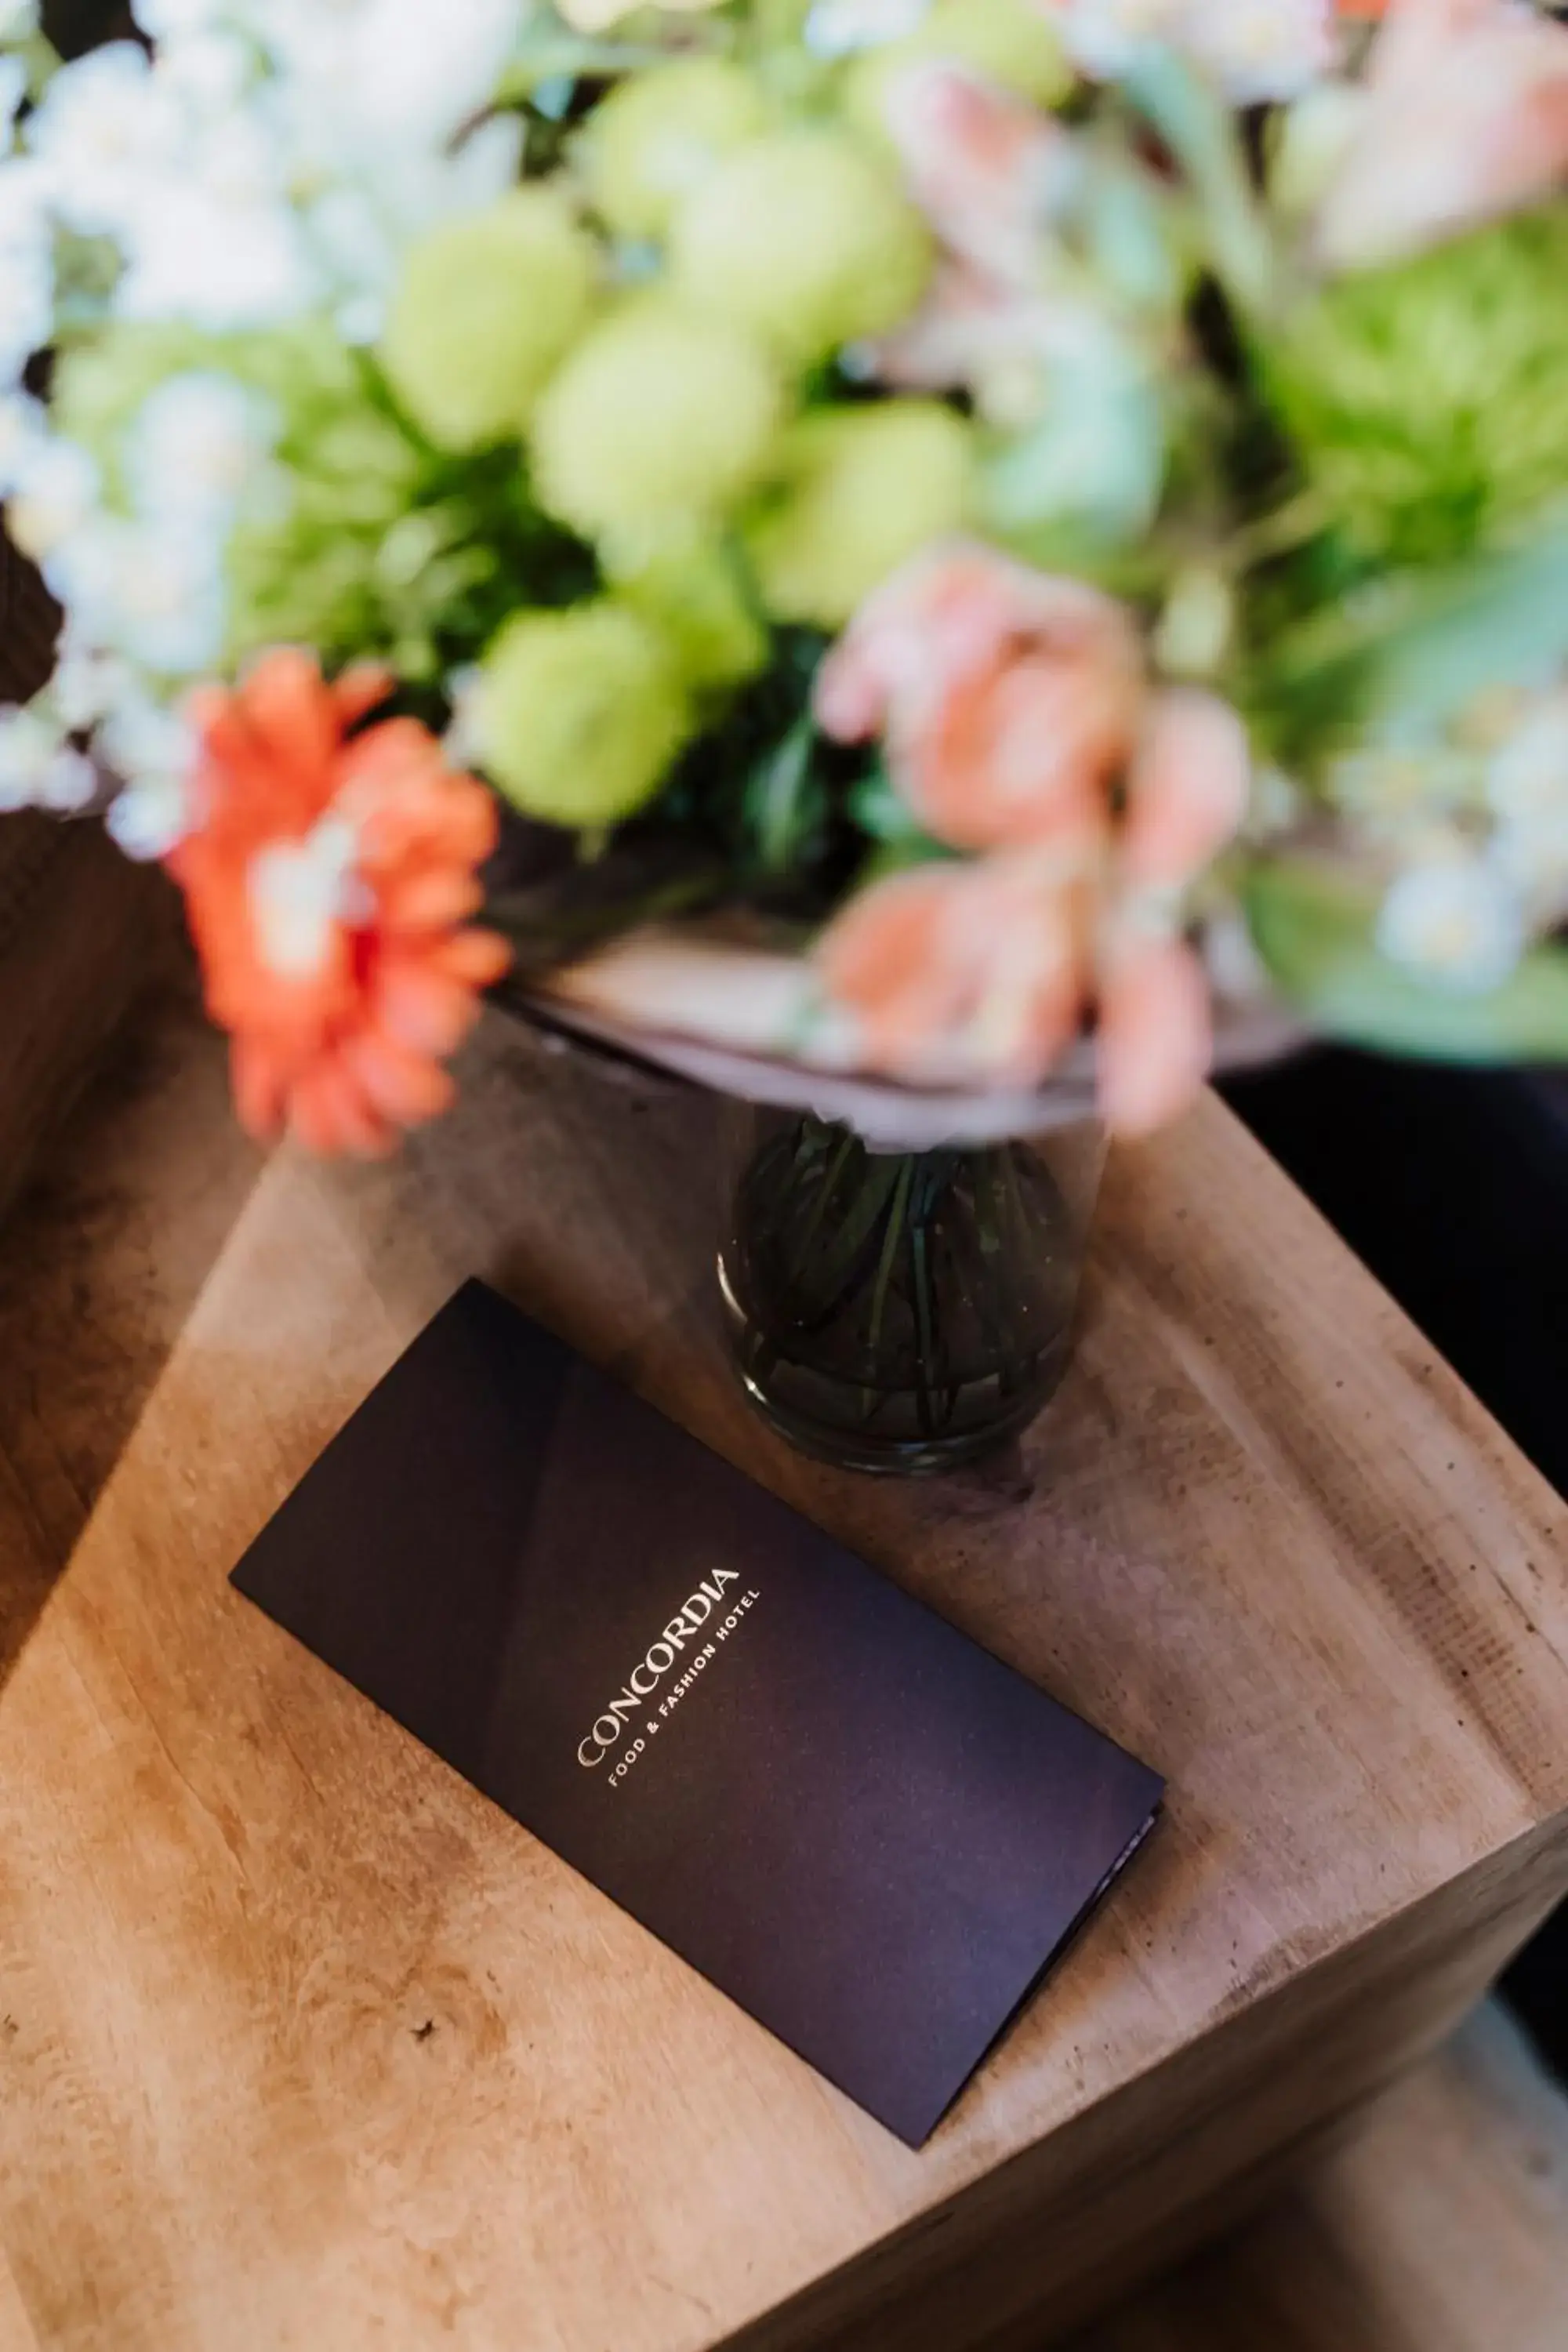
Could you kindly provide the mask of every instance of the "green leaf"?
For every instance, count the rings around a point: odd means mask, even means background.
[[[1244,901],[1255,944],[1282,992],[1324,1033],[1349,1043],[1422,1058],[1479,1064],[1568,1059],[1568,949],[1554,944],[1537,948],[1501,987],[1469,995],[1423,982],[1379,952],[1374,939],[1380,895],[1366,878],[1315,857],[1272,860],[1254,869],[1244,888]]]
[[[746,826],[765,872],[775,875],[789,873],[822,817],[824,795],[815,764],[816,740],[814,721],[807,712],[755,761],[746,780],[744,807]]]
[[[1244,695],[1262,733],[1287,763],[1307,761],[1394,715],[1415,715],[1442,721],[1490,686],[1537,681],[1568,657],[1568,526],[1448,572],[1405,575],[1373,583],[1285,634],[1255,673]]]
[[[899,793],[880,760],[850,787],[847,802],[849,817],[860,831],[877,842],[901,844],[925,835],[910,810]]]
[[[1128,97],[1173,153],[1197,198],[1211,266],[1228,295],[1243,311],[1259,314],[1268,310],[1280,282],[1279,261],[1263,209],[1254,190],[1236,115],[1219,94],[1184,58],[1171,48],[1152,47],[1132,68],[1123,84]]]
[[[852,785],[847,797],[847,813],[855,825],[876,845],[858,873],[858,888],[923,864],[952,860],[955,853],[921,828],[879,761]]]

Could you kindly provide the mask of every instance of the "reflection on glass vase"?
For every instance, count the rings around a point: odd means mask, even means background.
[[[798,1448],[847,1467],[906,1475],[935,1473],[976,1456],[1022,1431],[1054,1391],[1068,1362],[1078,1285],[1104,1154],[1101,1129],[1086,1120],[1028,1139],[898,1153],[869,1149],[849,1128],[806,1114],[733,1107],[719,1274],[725,1315],[742,1380],[755,1407]]]

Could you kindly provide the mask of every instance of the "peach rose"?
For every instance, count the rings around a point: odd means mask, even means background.
[[[867,602],[818,671],[815,709],[824,731],[844,741],[883,733],[894,784],[922,825],[954,848],[977,851],[1027,847],[1108,822],[1110,788],[1136,741],[1143,691],[1141,650],[1132,625],[1120,604],[1082,583],[1037,572],[977,543],[960,541],[927,551],[891,577]]]
[[[1364,267],[1399,258],[1475,224],[1501,216],[1541,199],[1568,173],[1568,30],[1518,0],[1393,0],[1375,42],[1361,116],[1344,162],[1318,215],[1313,243],[1320,260],[1334,269]]]
[[[959,1067],[989,1083],[1030,1085],[1046,1074],[1079,1027],[1089,937],[1090,878],[1098,845],[1092,839],[1081,843],[1078,857],[1034,851],[921,866],[884,879],[852,898],[818,942],[818,969],[831,1000],[856,1017],[867,1067],[915,1084]]]
[[[1098,959],[1098,1073],[1101,1113],[1110,1130],[1127,1139],[1154,1131],[1187,1107],[1208,1074],[1213,1054],[1208,985],[1201,962],[1183,936],[1184,893],[1240,825],[1247,807],[1252,766],[1246,730],[1237,714],[1218,698],[1201,689],[1172,688],[1154,698],[1128,781],[1126,811],[1119,841],[1114,889],[1102,923]]]
[[[1126,780],[1126,812],[1114,835],[1108,813],[1057,825],[1050,845],[917,868],[876,883],[847,904],[818,942],[817,967],[830,1000],[854,1018],[865,1066],[910,1084],[964,1073],[974,1082],[1031,1086],[1042,1080],[1091,1013],[1098,1013],[1099,1097],[1108,1127],[1123,1137],[1148,1133],[1190,1102],[1209,1069],[1211,1045],[1207,980],[1184,933],[1185,891],[1239,824],[1247,805],[1251,763],[1243,723],[1216,696],[1179,688],[1152,697]]]
[[[1003,283],[1029,287],[1038,280],[1045,233],[1062,210],[1079,170],[1074,135],[1055,119],[958,65],[932,59],[912,62],[892,73],[883,100],[882,115],[900,158],[910,193],[949,250]]]

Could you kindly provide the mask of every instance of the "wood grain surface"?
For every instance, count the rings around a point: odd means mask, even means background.
[[[1568,2095],[1546,2076],[1502,2007],[1485,2003],[1445,2048],[1369,2108],[1333,2154],[1313,2167],[1262,2216],[1074,2341],[1070,2352],[1560,2352],[1568,2335]]]
[[[96,823],[71,824],[29,810],[0,815],[0,1216],[24,1183],[39,1149],[89,1075],[171,931],[174,906],[163,877],[128,863]]]
[[[1034,2346],[1218,2222],[1443,2033],[1568,1881],[1568,1601],[1562,1507],[1217,1102],[1157,1145],[1112,1161],[1079,1363],[1050,1412],[1015,1457],[942,1487],[889,1488],[801,1463],[751,1422],[724,1368],[710,1307],[716,1154],[709,1105],[608,1079],[496,1024],[472,1047],[460,1110],[392,1169],[321,1171],[285,1153],[258,1177],[187,1315],[216,1217],[198,1181],[143,1248],[148,1318],[181,1330],[109,1474],[73,1483],[56,1445],[63,1416],[36,1354],[19,1437],[0,1422],[0,1567],[32,1578],[0,1699],[0,2246],[37,2342],[73,2352],[341,2352],[451,2343],[492,2352],[699,2352],[735,2336],[752,2347]],[[1170,1817],[1110,1906],[921,2155],[906,2151],[228,1591],[226,1570],[333,1429],[459,1277],[485,1276],[1168,1774]],[[60,1487],[92,1508],[52,1590],[45,1557],[74,1515]]]

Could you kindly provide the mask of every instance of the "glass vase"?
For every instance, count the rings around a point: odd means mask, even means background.
[[[1059,1382],[1069,1359],[1079,1283],[1104,1154],[1102,1130],[1085,1119],[1029,1139],[907,1151],[871,1149],[848,1127],[806,1113],[735,1107],[731,1108],[719,1276],[725,1319],[741,1379],[755,1408],[798,1448],[843,1466],[871,1472],[926,1475],[960,1465],[1013,1438],[1033,1420]]]

